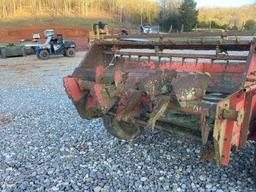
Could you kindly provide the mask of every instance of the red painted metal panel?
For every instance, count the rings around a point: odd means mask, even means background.
[[[237,92],[226,98],[218,103],[215,122],[214,133],[215,149],[217,157],[218,163],[221,165],[228,165],[232,146],[239,147],[244,147],[244,143],[246,142],[248,134],[248,127],[251,121],[254,116],[253,112],[255,112],[256,102],[255,98],[256,96],[256,84],[244,90],[243,89]],[[236,119],[223,118],[223,110],[232,110],[238,113]],[[243,134],[245,130],[245,137]]]
[[[63,79],[64,86],[67,94],[74,102],[78,102],[83,96],[83,95],[80,90],[78,85],[77,82],[76,78],[72,77],[70,77],[68,76]]]
[[[252,99],[251,110],[251,115],[250,130],[251,134],[253,135],[255,134],[256,136],[256,92],[255,95]]]
[[[80,66],[73,74],[78,78],[68,77],[64,78],[64,84],[67,94],[71,97],[74,102],[83,101],[81,105],[86,109],[84,111],[91,108],[91,113],[84,116],[91,118],[101,116],[107,113],[109,109],[117,104],[117,118],[132,121],[127,117],[134,117],[142,110],[143,106],[147,106],[147,112],[153,113],[153,104],[144,87],[143,91],[133,90],[138,82],[145,84],[147,77],[153,77],[154,73],[165,71],[173,71],[181,72],[178,76],[186,73],[195,72],[205,72],[211,75],[209,82],[207,91],[231,95],[219,102],[217,108],[214,132],[215,150],[218,154],[217,160],[220,165],[228,165],[232,146],[243,147],[248,138],[248,133],[251,132],[249,139],[256,138],[256,98],[256,42],[252,43],[247,63],[244,62],[244,58],[238,59],[235,63],[233,58],[226,62],[222,59],[209,57],[210,58],[197,58],[175,57],[157,57],[158,52],[151,56],[138,54],[137,57],[133,55],[121,55],[117,58],[114,52],[111,56],[103,53],[106,49],[113,52],[129,46],[125,46],[126,42],[123,42],[115,47],[112,43],[110,46],[94,45]],[[239,43],[235,41],[236,49],[232,43],[222,48],[229,48],[233,50],[248,50],[250,45],[248,42],[243,48]],[[103,83],[103,78],[107,71],[115,72],[113,74],[115,85],[112,83]],[[147,43],[151,49],[157,48],[151,42],[147,42],[144,46],[143,43],[131,45],[132,48],[147,48]],[[192,114],[198,112],[192,109],[183,107],[182,110]],[[224,114],[226,111],[236,115],[226,117]],[[207,124],[205,124],[206,132],[203,132],[203,137],[207,138]],[[215,50],[218,45],[209,45],[212,50]],[[205,48],[202,44],[196,45],[196,48]],[[204,124],[205,117],[201,116],[201,123]],[[167,41],[166,48],[173,48]],[[179,49],[187,48],[187,44],[182,45]],[[191,80],[187,80],[188,85],[192,85]],[[163,80],[162,76],[155,81]],[[127,73],[127,78],[122,76]],[[129,90],[134,92],[127,94]],[[201,110],[197,113],[202,115]],[[165,47],[158,47],[160,50]],[[87,74],[90,73],[90,78]]]
[[[123,69],[126,70],[136,70],[141,71],[146,69],[151,70],[159,69],[163,71],[166,70],[172,70],[190,72],[199,72],[220,73],[225,73],[223,72],[230,73],[242,73],[245,71],[245,67],[246,63],[244,62],[239,62],[235,63],[229,62],[231,63],[220,62],[216,62],[212,63],[208,62],[197,62],[199,63],[193,62],[183,62],[179,61],[165,62],[161,62],[159,65],[159,62],[152,60],[144,60],[139,62],[137,61],[124,61],[126,62],[122,64]]]
[[[254,84],[256,80],[256,40],[251,46],[250,53],[248,59],[248,69],[246,77],[246,81],[247,81],[246,85],[250,84]]]
[[[102,94],[103,93],[103,89],[105,88],[103,84],[95,84],[94,87],[95,96],[97,97],[97,100],[101,106],[105,106],[109,103],[108,102],[104,97]]]

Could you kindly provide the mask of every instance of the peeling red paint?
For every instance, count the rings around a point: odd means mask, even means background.
[[[203,144],[207,144],[209,131],[215,142],[215,151],[219,149],[221,156],[216,155],[216,159],[220,165],[227,165],[229,161],[231,146],[244,147],[242,143],[247,141],[249,132],[249,139],[255,139],[256,129],[256,89],[255,85],[256,79],[256,57],[255,46],[256,42],[238,42],[226,40],[222,42],[182,42],[174,44],[162,39],[159,45],[159,41],[135,42],[127,42],[116,40],[116,45],[109,41],[108,42],[100,41],[90,50],[83,62],[75,71],[73,75],[85,82],[68,81],[64,79],[64,85],[69,96],[75,101],[79,100],[83,96],[81,90],[91,95],[82,98],[87,99],[85,109],[78,112],[82,113],[90,108],[98,113],[92,113],[88,118],[103,116],[112,112],[117,120],[128,122],[136,122],[137,119],[143,121],[154,112],[153,108],[160,102],[165,100],[170,102],[168,110],[176,110],[180,113],[184,113],[199,117],[198,122],[200,121],[202,130],[201,135],[203,139]],[[214,52],[217,46],[220,50],[233,51],[248,51],[251,45],[249,56],[245,56],[222,54],[198,54],[202,50],[210,50]],[[195,49],[199,51],[187,54],[180,52],[175,53],[161,51],[156,52],[155,48],[162,50],[171,49],[188,50]],[[233,111],[237,114],[243,115],[237,119],[228,117],[222,118],[223,112],[222,110]],[[207,80],[193,76],[186,79],[186,75],[195,75],[207,75]],[[208,129],[212,128],[207,123],[216,121],[214,129],[215,135]],[[163,117],[162,122],[163,126],[170,128],[165,121],[172,121],[167,117]],[[172,71],[175,71],[176,77],[170,75]],[[116,64],[113,68],[108,62]],[[143,51],[131,50],[129,49],[140,49]],[[145,51],[141,49],[152,49],[150,51]],[[82,105],[85,106],[84,100],[81,101]],[[76,87],[78,82],[80,88]]]
[[[83,96],[83,95],[80,90],[78,85],[77,82],[76,78],[70,77],[65,77],[63,80],[64,85],[66,92],[71,99],[75,102],[78,102]]]
[[[102,78],[104,74],[104,69],[103,65],[100,65],[96,67],[96,81],[102,79]]]
[[[245,69],[245,63],[241,63],[236,65],[237,66],[230,65],[226,65],[215,63],[191,63],[183,62],[185,63],[179,62],[167,62],[165,63],[161,63],[159,66],[159,67],[162,71],[167,70],[172,70],[190,72],[200,72],[219,73],[227,72],[234,73],[242,73]]]
[[[94,99],[90,94],[87,98],[86,106],[87,108],[91,108],[95,107],[95,104]]]
[[[106,106],[108,102],[107,101],[103,96],[102,94],[104,87],[104,85],[100,84],[95,84],[94,87],[95,94],[97,98],[97,100],[101,106]]]
[[[152,70],[156,69],[157,67],[156,63],[152,62],[154,61],[145,60],[140,62],[139,61],[139,65],[143,68],[148,68]]]
[[[150,103],[150,99],[144,94],[142,94],[140,99],[142,104],[147,105],[151,104]]]
[[[122,81],[122,73],[120,69],[116,69],[114,74],[115,84],[117,88]]]
[[[255,80],[256,82],[256,49],[254,53],[254,54],[251,55],[250,62],[251,63],[248,69],[247,78],[248,81],[247,84],[253,84],[254,82]]]

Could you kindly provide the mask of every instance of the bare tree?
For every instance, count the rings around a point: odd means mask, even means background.
[[[89,0],[0,0],[0,14],[1,18],[7,18],[13,15],[18,14],[22,14],[22,12],[30,13],[34,17],[39,17],[41,13],[41,15],[47,15],[51,17],[60,16],[66,16],[70,17],[77,16],[82,16],[87,17],[91,13],[101,16],[102,13],[107,14],[116,18],[122,23],[126,20],[128,21],[141,22],[145,20],[150,21],[156,17],[158,9],[158,5],[157,1],[153,0]],[[141,3],[141,6],[138,6],[138,3]],[[21,18],[24,15],[20,15]]]

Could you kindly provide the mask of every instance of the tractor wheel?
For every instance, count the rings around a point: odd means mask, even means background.
[[[141,131],[140,127],[135,125],[134,124],[121,121],[122,122],[117,121],[114,117],[109,116],[105,116],[104,118],[103,116],[103,122],[106,129],[110,134],[119,139],[128,141],[134,139],[140,135]]]
[[[66,51],[66,56],[69,57],[74,57],[75,55],[75,50],[72,48],[68,48]]]
[[[49,59],[49,52],[46,50],[42,50],[39,54],[39,58],[43,60],[45,60]]]

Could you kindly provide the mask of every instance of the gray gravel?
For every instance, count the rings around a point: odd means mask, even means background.
[[[198,157],[200,150],[200,145],[195,142],[173,136],[147,131],[138,139],[130,143],[120,141],[114,138],[105,131],[101,118],[89,121],[80,119],[74,107],[65,94],[62,85],[62,77],[71,73],[85,53],[78,53],[77,58],[53,58],[46,62],[37,60],[34,56],[23,58],[15,58],[0,60],[0,69],[1,73],[0,80],[0,191],[138,191],[255,191],[255,184],[252,177],[252,170],[253,144],[248,144],[247,148],[232,155],[231,163],[228,167],[218,168],[214,162],[199,162]]]

